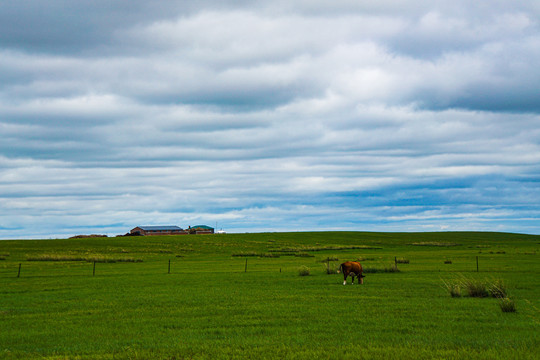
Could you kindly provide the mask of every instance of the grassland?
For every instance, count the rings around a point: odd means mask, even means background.
[[[289,359],[433,359],[540,359],[540,287],[539,236],[498,233],[403,233],[317,232],[313,233],[277,233],[52,240],[0,241],[0,359]],[[508,295],[515,302],[516,312],[502,312],[497,298],[451,297],[444,284],[462,278],[505,283]],[[405,260],[398,263],[399,272],[372,271],[366,275],[364,285],[342,285],[342,274],[327,274],[325,259],[332,259],[330,266],[336,266],[342,261],[360,259],[365,267],[380,269],[394,265],[396,259]],[[301,265],[310,268],[310,276],[298,276]]]

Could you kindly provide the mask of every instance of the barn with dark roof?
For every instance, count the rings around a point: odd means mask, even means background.
[[[133,235],[171,235],[184,234],[188,234],[189,232],[177,226],[138,226],[129,231]]]

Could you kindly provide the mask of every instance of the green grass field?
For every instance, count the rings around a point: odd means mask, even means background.
[[[398,233],[314,232],[102,238],[59,240],[39,240],[0,241],[0,359],[230,359],[239,358],[280,359],[540,359],[540,265],[539,258],[540,236],[499,233]],[[464,279],[479,280],[487,282],[502,281],[517,311],[503,312],[496,297],[451,297],[444,285]],[[361,259],[364,267],[370,269],[363,285],[342,285],[342,274],[327,274],[323,259],[338,258],[329,265],[335,269],[343,261]],[[399,272],[383,272],[394,263],[397,256]],[[310,276],[299,276],[299,266],[310,268]]]

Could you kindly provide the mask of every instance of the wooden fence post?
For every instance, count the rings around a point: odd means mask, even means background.
[[[95,260],[93,263],[93,276],[95,276],[96,262]]]
[[[21,268],[21,265],[23,264],[19,263],[18,273],[17,278],[21,277],[20,276]]]
[[[168,265],[168,274],[170,274],[171,265],[171,261],[169,258]]]
[[[247,266],[248,260],[246,257],[245,268],[245,272],[247,272]]]
[[[478,256],[476,256],[476,262],[477,272],[479,272],[479,265]]]

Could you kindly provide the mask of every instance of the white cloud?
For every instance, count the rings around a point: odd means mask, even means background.
[[[538,232],[538,191],[535,186],[540,168],[540,98],[536,88],[539,80],[540,34],[537,20],[540,9],[531,2],[499,3],[486,8],[481,4],[458,1],[370,3],[351,1],[328,3],[308,1],[235,3],[206,1],[193,6],[174,1],[150,10],[141,2],[135,2],[124,20],[122,6],[109,15],[118,22],[100,19],[102,8],[85,5],[87,27],[102,26],[83,36],[74,22],[48,16],[50,43],[37,46],[31,40],[41,36],[27,29],[10,30],[17,44],[0,35],[0,238],[87,232],[102,228],[109,233],[121,233],[138,224],[207,222],[237,231],[260,230],[356,229],[360,230],[463,229],[480,230],[493,229]],[[70,31],[88,42],[77,44],[60,30]],[[21,11],[23,22],[35,18],[34,10]],[[80,5],[75,5],[75,14],[82,16]]]

